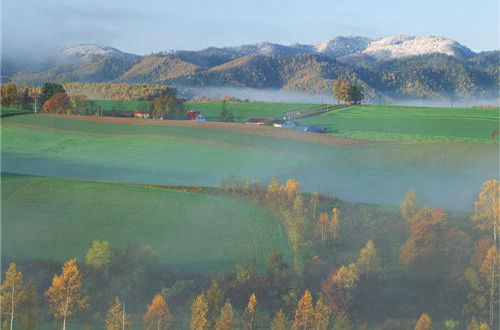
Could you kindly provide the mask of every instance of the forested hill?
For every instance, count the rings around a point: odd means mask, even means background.
[[[20,65],[9,59],[2,59],[2,74],[4,81],[9,80],[19,84],[38,85],[48,81],[79,82],[133,82],[191,86],[225,86],[282,89],[306,92],[330,92],[333,80],[341,76],[359,79],[364,86],[368,98],[376,99],[381,96],[393,98],[414,98],[437,99],[441,98],[496,97],[499,83],[499,51],[476,53],[452,40],[439,37],[412,37],[396,36],[374,40],[358,37],[340,37],[315,46],[298,44],[287,46],[269,43],[222,48],[213,47],[198,51],[180,51],[142,56],[125,53],[113,48],[90,45],[82,45],[67,47],[35,63]]]

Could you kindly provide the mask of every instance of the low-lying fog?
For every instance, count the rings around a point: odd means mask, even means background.
[[[321,104],[326,103],[331,104],[339,102],[329,92],[312,94],[278,89],[261,89],[249,88],[227,87],[194,87],[178,86],[179,91],[182,96],[194,98],[211,98],[220,99],[227,95],[231,97],[243,100],[275,102],[300,103],[316,103]],[[460,107],[470,107],[478,105],[494,105],[499,106],[500,99],[482,99],[478,98],[470,99],[457,99],[456,97],[436,100],[397,99],[381,96],[383,97],[367,98],[364,102],[374,104],[403,105],[408,106]]]

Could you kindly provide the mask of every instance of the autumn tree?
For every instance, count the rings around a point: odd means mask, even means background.
[[[358,283],[359,279],[358,272],[354,263],[347,266],[342,265],[338,270],[333,270],[322,284],[322,290],[325,294],[328,300],[328,304],[332,307],[334,312],[347,312],[352,304],[352,293]]]
[[[18,307],[24,302],[25,298],[25,291],[23,281],[23,276],[21,272],[17,270],[16,264],[11,263],[6,271],[4,280],[1,286],[0,300],[1,314],[5,319],[9,319],[9,329],[12,330],[16,314],[18,314]]]
[[[293,206],[293,210],[296,216],[298,217],[302,216],[304,209],[304,204],[302,196],[299,193],[294,199]]]
[[[152,330],[169,329],[172,324],[172,318],[168,304],[164,298],[161,294],[156,294],[153,299],[150,305],[147,306],[147,310],[144,316],[144,320],[146,324],[146,330]]]
[[[288,322],[284,313],[282,309],[280,309],[276,314],[272,321],[271,326],[271,330],[285,330],[289,329],[288,324]]]
[[[432,326],[432,322],[430,317],[429,315],[424,313],[420,316],[419,321],[418,319],[415,326],[415,330],[430,330]]]
[[[483,277],[489,289],[489,323],[492,327],[495,320],[495,310],[499,309],[494,306],[498,305],[499,297],[500,281],[499,270],[500,272],[499,254],[496,246],[492,246],[487,252],[483,262],[480,268],[480,273]]]
[[[43,108],[45,112],[50,113],[63,114],[67,114],[70,109],[71,109],[69,96],[65,93],[58,93],[54,95],[43,104]]]
[[[417,198],[415,190],[410,190],[405,197],[400,206],[400,209],[402,217],[409,223],[410,223],[412,218],[418,210],[419,208],[417,201]]]
[[[324,303],[322,298],[318,298],[314,311],[314,329],[317,330],[327,330],[329,325],[330,312],[330,308],[325,304]]]
[[[359,275],[372,276],[378,272],[379,266],[379,259],[377,250],[372,240],[369,240],[363,248],[361,249],[360,254],[356,262],[356,267],[358,271]]]
[[[224,302],[224,296],[217,282],[217,281],[213,280],[211,286],[207,291],[206,297],[208,308],[207,317],[208,323],[208,327],[212,327],[214,326],[219,315]]]
[[[313,219],[317,218],[316,217],[316,210],[319,205],[320,199],[320,195],[317,191],[313,191],[315,192],[312,192],[310,200],[310,206],[313,212]]]
[[[270,182],[267,189],[266,194],[266,199],[272,202],[277,202],[279,199],[281,191],[281,184],[278,179],[279,178],[273,177]]]
[[[233,310],[232,306],[229,301],[230,300],[226,300],[226,301],[223,307],[222,307],[220,315],[216,323],[216,330],[232,330],[233,328]]]
[[[5,84],[1,84],[1,105],[6,106],[10,106],[14,105],[17,99],[18,99],[19,91],[17,87],[14,83],[9,83]]]
[[[53,96],[56,94],[61,93],[66,93],[66,92],[64,88],[61,84],[47,82],[42,86],[41,91],[41,103],[43,104]]]
[[[327,213],[321,213],[318,220],[317,225],[317,229],[320,235],[322,241],[326,240],[327,238],[328,229],[329,223],[328,224],[329,218]]]
[[[131,321],[127,316],[125,310],[125,305],[121,303],[120,299],[117,296],[113,305],[108,309],[105,322],[107,330],[120,330],[129,329],[131,326]]]
[[[335,206],[332,210],[331,220],[330,225],[330,232],[334,240],[336,240],[338,233],[340,229],[340,212]]]
[[[467,328],[467,330],[491,330],[490,326],[486,323],[479,322],[474,318],[472,318],[472,319],[468,325]]]
[[[245,311],[250,318],[249,325],[250,325],[250,329],[253,329],[253,325],[255,309],[257,304],[257,299],[255,294],[253,293],[252,293],[249,298],[249,300],[246,308]]]
[[[471,219],[474,225],[478,229],[492,233],[493,239],[496,246],[498,247],[497,242],[497,235],[500,230],[500,218],[499,214],[500,208],[500,186],[497,180],[489,180],[484,182],[478,198],[474,205],[474,211]]]
[[[207,319],[208,305],[204,294],[200,294],[194,300],[191,308],[192,312],[190,328],[192,330],[203,330],[207,328],[208,321]]]
[[[345,78],[339,78],[334,81],[333,86],[333,93],[336,99],[340,101],[345,104],[351,105],[355,104],[359,104],[364,98],[364,88],[359,84],[357,80],[353,80],[352,82]]]
[[[333,330],[354,330],[354,327],[348,316],[346,312],[340,312],[335,318],[335,320],[333,326]]]
[[[295,179],[291,178],[289,179],[288,179],[285,185],[285,191],[287,195],[289,201],[293,201],[299,189],[300,185],[299,181]]]
[[[298,304],[297,311],[296,309],[294,321],[292,325],[293,329],[309,329],[312,327],[314,320],[314,309],[313,305],[312,296],[309,290],[306,290],[303,295]]]
[[[94,268],[99,269],[106,267],[110,264],[112,255],[111,249],[108,241],[93,241],[92,244],[85,257],[85,263],[86,265]]]
[[[46,292],[45,294],[49,301],[50,308],[55,319],[62,320],[63,322],[62,328],[65,330],[67,321],[78,309],[83,309],[87,307],[87,302],[85,297],[83,297],[82,286],[82,276],[77,266],[77,259],[72,259],[65,262],[62,268],[61,275],[55,275],[52,280],[52,284]]]
[[[31,280],[24,288],[24,298],[20,310],[21,314],[20,323],[22,329],[27,330],[33,330],[37,328],[40,322],[38,312],[38,296],[35,285]]]

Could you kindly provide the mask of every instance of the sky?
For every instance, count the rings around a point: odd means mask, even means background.
[[[133,0],[3,0],[1,18],[2,54],[9,56],[35,56],[48,50],[72,44],[89,43],[112,46],[124,51],[140,54],[180,49],[195,50],[212,46],[223,47],[267,41],[285,44],[298,43],[314,44],[340,36],[357,35],[371,37],[380,37],[397,34],[414,35],[436,35],[452,38],[476,51],[499,49],[499,0],[304,0]]]

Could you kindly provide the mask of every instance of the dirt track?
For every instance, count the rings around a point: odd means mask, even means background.
[[[287,129],[276,128],[268,126],[261,126],[238,123],[208,122],[199,122],[183,120],[157,120],[134,118],[102,117],[89,116],[67,115],[41,114],[36,116],[56,117],[74,120],[82,120],[107,123],[111,123],[146,126],[166,126],[175,127],[198,128],[202,128],[221,131],[237,132],[261,136],[266,136],[282,138],[288,138],[317,143],[350,146],[359,146],[371,144],[377,144],[382,143],[367,140],[346,138],[327,134],[300,132]]]

